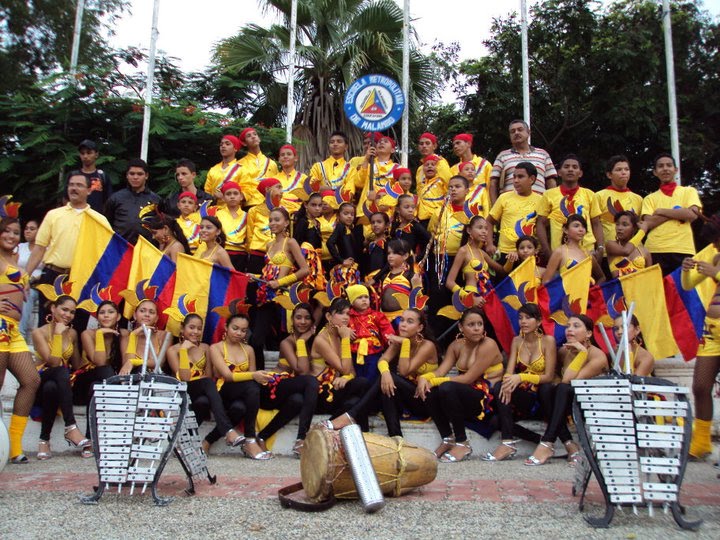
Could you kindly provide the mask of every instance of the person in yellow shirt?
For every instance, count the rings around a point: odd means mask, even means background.
[[[675,180],[678,170],[675,161],[671,154],[663,153],[654,158],[653,174],[660,180],[660,189],[646,196],[642,205],[642,219],[647,225],[648,231],[645,246],[651,254],[653,262],[660,265],[663,275],[667,275],[682,265],[683,258],[696,254],[691,224],[699,216],[702,206],[697,190],[689,186],[678,186]]]
[[[359,163],[354,167],[350,161],[347,161],[345,157],[348,149],[348,139],[346,134],[341,131],[335,131],[330,136],[328,143],[330,156],[323,161],[314,163],[311,168],[309,174],[310,177],[320,182],[320,189],[335,189],[342,188],[353,193],[355,192],[355,176],[357,171],[356,167]]]
[[[453,152],[459,158],[459,162],[451,167],[450,171],[451,175],[459,175],[459,163],[468,162],[472,162],[475,168],[474,179],[471,185],[483,185],[489,188],[489,182],[492,169],[492,165],[485,159],[472,153],[473,136],[467,133],[463,133],[455,136],[453,140]]]
[[[296,170],[297,158],[297,151],[294,146],[287,144],[280,147],[278,158],[281,168],[277,175],[283,187],[282,206],[292,215],[299,210],[302,200],[293,192],[303,188],[307,175]]]
[[[444,159],[437,155],[425,156],[422,168],[422,175],[417,177],[417,187],[416,185],[418,200],[417,213],[418,219],[423,226],[427,228],[431,217],[439,212],[445,202],[447,195],[449,177],[441,176],[438,172],[438,163]]]
[[[234,182],[226,182],[221,189],[226,206],[218,209],[216,215],[226,236],[225,248],[236,271],[244,272],[247,264],[247,253],[246,249],[247,231],[247,224],[248,216],[246,212],[241,209],[242,194],[238,184]]]
[[[263,199],[258,190],[258,185],[264,178],[276,178],[278,174],[277,164],[268,157],[263,154],[260,148],[261,139],[254,127],[248,127],[241,132],[239,137],[241,146],[247,146],[247,154],[237,161],[240,166],[240,173],[238,183],[245,198],[243,205],[243,209],[247,211],[250,208],[262,203]]]
[[[331,261],[332,258],[327,246],[327,242],[334,230],[337,223],[337,210],[339,206],[336,197],[336,192],[330,189],[321,191],[322,203],[322,212],[320,216],[315,219],[317,223],[321,237],[322,243],[321,258],[324,268],[328,269],[332,266]]]
[[[363,137],[362,155],[352,157],[350,160],[350,168],[353,174],[354,193],[359,196],[359,192],[363,191],[364,183],[367,179],[367,174],[364,178],[359,175],[359,171],[364,165],[366,161],[366,155],[370,146],[374,146],[382,135],[377,132],[366,132]]]
[[[630,178],[630,164],[628,158],[623,155],[615,155],[610,158],[606,164],[606,176],[611,181],[608,187],[596,193],[597,202],[601,212],[600,219],[603,229],[603,234],[605,243],[616,240],[615,221],[615,216],[624,211],[630,211],[640,216],[642,204],[642,197],[629,189],[628,185]]]
[[[417,186],[426,183],[424,165],[428,158],[432,157],[435,162],[435,171],[437,176],[441,177],[447,181],[452,175],[450,172],[450,167],[446,159],[436,153],[438,145],[436,135],[425,131],[419,138],[417,147],[421,156],[420,160],[420,164],[417,169],[415,177]]]
[[[204,191],[211,195],[217,200],[219,205],[224,205],[221,189],[222,185],[226,182],[233,181],[237,183],[239,181],[241,164],[236,160],[236,154],[239,150],[241,146],[240,140],[236,137],[232,135],[224,135],[221,139],[219,149],[222,160],[208,170],[204,187]]]
[[[198,210],[198,203],[197,196],[190,192],[183,192],[178,197],[177,208],[181,215],[175,219],[186,240],[191,254],[196,251],[200,243],[199,233],[200,217]]]
[[[363,186],[358,202],[357,207],[356,215],[359,216],[363,215],[363,205],[366,200],[374,201],[379,191],[393,178],[393,170],[400,165],[392,161],[392,155],[395,151],[396,143],[390,136],[380,136],[376,146],[369,145],[365,158],[358,172],[358,176]],[[370,162],[373,161],[373,175],[372,182],[368,181],[370,173]]]
[[[537,217],[537,208],[540,203],[542,196],[532,190],[536,180],[537,169],[531,162],[519,162],[515,167],[512,179],[515,191],[502,193],[498,198],[490,211],[488,218],[491,228],[495,225],[499,225],[499,240],[497,248],[501,254],[500,261],[502,265],[510,253],[516,252],[516,241],[523,236],[534,236]],[[488,235],[486,251],[491,254],[495,252],[492,235]]]
[[[577,214],[590,223],[591,227],[584,236],[581,246],[586,252],[596,250],[595,257],[601,261],[604,254],[604,240],[602,227],[600,223],[600,211],[594,192],[578,185],[583,173],[580,158],[574,154],[569,154],[561,160],[558,170],[562,182],[560,186],[545,191],[537,209],[538,215],[536,234],[540,242],[543,255],[548,259],[552,252],[562,244],[563,227],[570,215]],[[548,223],[550,230],[550,240],[548,243]]]
[[[247,213],[246,236],[246,250],[248,254],[248,260],[246,269],[248,273],[260,275],[265,262],[265,257],[267,245],[273,238],[269,226],[269,217],[271,209],[266,202],[262,203],[251,208]],[[280,197],[282,193],[282,184],[277,178],[266,178],[258,184],[257,190],[264,199],[268,193],[270,197]]]

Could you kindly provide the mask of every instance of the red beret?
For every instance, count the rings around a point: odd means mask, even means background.
[[[472,144],[473,140],[473,136],[471,134],[465,133],[461,133],[463,134],[459,134],[454,137],[453,141],[457,141],[458,140],[466,142],[470,144]]]
[[[436,162],[440,160],[441,158],[442,157],[436,154],[432,154],[427,156],[422,159],[423,163],[425,163],[431,161]]]
[[[236,137],[232,135],[224,135],[221,140],[227,140],[231,142],[236,151],[238,151],[242,145],[239,139]]]
[[[379,132],[366,132],[364,136],[365,139],[371,139],[376,143],[382,138],[382,134]]]
[[[376,142],[378,142],[383,139],[387,139],[390,143],[394,150],[396,147],[396,143],[394,139],[389,136],[385,135],[384,135],[379,138],[376,139]]]
[[[474,169],[474,165],[473,162],[469,161],[465,161],[458,164],[458,172],[462,171],[463,168],[468,165],[472,165]]]
[[[412,174],[410,169],[408,168],[396,167],[398,168],[393,169],[393,176],[394,180],[398,180],[402,174]]]
[[[196,204],[198,200],[196,195],[188,191],[185,191],[180,193],[178,197],[178,201],[179,201],[184,198],[191,198]]]
[[[257,188],[260,193],[265,197],[267,190],[276,185],[281,185],[280,179],[272,178],[265,178],[258,184]]]
[[[226,182],[221,186],[220,190],[224,195],[228,190],[235,189],[241,191],[239,184],[233,181],[230,181]]]
[[[281,152],[285,149],[290,149],[297,158],[297,152],[296,148],[292,145],[288,144],[284,144],[279,150],[279,152]]]
[[[424,133],[419,136],[419,140],[424,139],[429,139],[433,144],[437,145],[437,138],[434,134],[427,132]]]
[[[245,138],[246,139],[247,134],[251,132],[256,131],[254,127],[248,127],[244,129],[240,132],[239,138],[241,146],[246,144]]]

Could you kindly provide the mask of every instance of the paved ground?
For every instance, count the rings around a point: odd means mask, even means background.
[[[671,517],[657,511],[652,519],[645,508],[637,516],[627,510],[616,516],[609,530],[590,529],[577,510],[577,500],[570,494],[574,472],[560,459],[540,468],[527,468],[519,461],[495,464],[482,463],[476,458],[460,464],[440,464],[437,480],[414,493],[398,499],[389,499],[386,507],[375,515],[365,515],[359,502],[343,501],[325,513],[309,514],[280,508],[276,490],[299,479],[299,461],[281,457],[267,462],[254,462],[234,456],[211,456],[210,471],[218,475],[218,484],[198,483],[196,497],[184,496],[185,480],[176,461],[171,461],[161,481],[160,494],[177,496],[168,508],[155,508],[149,496],[106,494],[97,507],[78,504],[77,494],[89,493],[96,480],[94,461],[72,456],[56,456],[51,460],[23,466],[8,465],[0,475],[0,507],[6,517],[0,521],[0,538],[171,538],[324,538],[469,538],[478,537],[515,538],[525,535],[565,538],[720,538],[720,481],[710,463],[690,463],[681,499],[688,508],[688,515],[706,520],[698,533],[687,533],[678,529]],[[601,509],[597,487],[591,489],[589,508],[598,514]]]

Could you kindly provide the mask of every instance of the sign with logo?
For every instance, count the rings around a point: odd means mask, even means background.
[[[384,131],[396,123],[401,119],[405,106],[405,97],[399,84],[393,79],[384,75],[366,75],[352,83],[346,93],[344,101],[344,111],[348,118],[355,126],[364,131]]]

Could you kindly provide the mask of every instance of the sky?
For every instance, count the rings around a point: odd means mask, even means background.
[[[178,59],[179,66],[186,71],[203,70],[210,62],[213,46],[217,41],[235,34],[247,23],[267,24],[272,18],[263,14],[255,0],[160,0],[158,50]],[[428,51],[435,42],[449,43],[455,41],[460,44],[460,59],[476,58],[484,55],[483,41],[489,37],[492,19],[519,10],[520,0],[410,0],[410,14],[424,50]],[[148,49],[153,6],[153,0],[131,0],[132,15],[125,15],[115,27],[116,34],[110,42],[116,47],[135,46]],[[704,6],[714,17],[720,17],[720,0],[705,0]],[[539,0],[528,0],[529,7],[535,5]],[[403,0],[396,0],[401,6]]]

